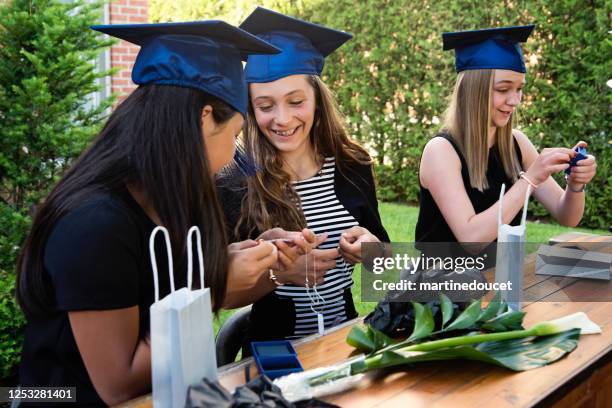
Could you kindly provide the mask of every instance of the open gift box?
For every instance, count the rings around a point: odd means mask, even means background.
[[[251,343],[252,354],[261,375],[264,375],[271,379],[273,379],[297,372],[303,371],[302,367],[295,350],[290,342],[285,340],[276,341],[254,342]]]

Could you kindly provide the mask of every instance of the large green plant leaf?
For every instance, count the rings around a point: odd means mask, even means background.
[[[523,329],[522,323],[525,313],[511,310],[497,293],[485,309],[481,309],[481,300],[474,301],[453,320],[453,303],[444,294],[440,294],[440,306],[442,313],[441,330],[435,331],[435,323],[430,306],[426,304],[412,303],[414,311],[414,328],[412,334],[405,340],[398,343],[381,332],[369,326],[356,326],[352,328],[347,338],[348,344],[364,352],[371,353],[385,348],[390,350],[399,348],[435,337],[441,337],[448,336],[450,332],[465,330],[492,332],[498,332]]]
[[[383,333],[368,326],[356,325],[351,328],[346,340],[349,345],[363,351],[370,352],[384,348],[394,343],[394,340]]]
[[[482,312],[478,318],[478,321],[483,321],[485,322],[495,317],[499,314],[503,312],[502,308],[507,307],[505,303],[501,301],[501,292],[497,292],[493,299],[492,299],[487,306]]]
[[[444,294],[440,294],[440,305],[442,313],[442,327],[443,329],[446,324],[452,317],[454,310],[452,301],[445,295]]]
[[[516,311],[512,309],[508,309],[508,310],[501,314],[489,320],[482,324],[481,328],[482,330],[495,332],[513,330],[518,330],[522,329],[522,322],[525,315],[525,312]]]
[[[356,374],[375,369],[427,361],[433,361],[459,359],[475,360],[504,367],[514,371],[524,371],[543,366],[555,362],[570,352],[574,350],[577,345],[580,334],[580,329],[572,329],[555,335],[539,337],[530,337],[508,340],[487,342],[474,345],[466,345],[427,351],[413,351],[400,348],[386,351],[367,359],[358,361],[351,365],[351,373]]]
[[[408,341],[415,341],[426,337],[430,335],[433,331],[435,326],[433,316],[431,310],[428,305],[422,305],[418,303],[412,302],[413,306],[415,315],[415,321],[414,328],[412,333],[408,339]]]
[[[480,300],[472,302],[452,323],[450,323],[443,331],[447,331],[465,329],[472,327],[477,321],[482,312],[481,308],[481,304]]]

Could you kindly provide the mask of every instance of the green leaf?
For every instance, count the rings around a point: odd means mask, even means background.
[[[501,298],[501,293],[497,292],[493,298],[479,316],[478,321],[481,321],[485,322],[497,316],[500,311],[502,305]]]
[[[356,325],[351,328],[346,340],[348,344],[357,349],[369,353],[378,350],[394,343],[393,339],[387,336],[383,333],[369,326]]]
[[[453,330],[459,330],[468,328],[474,325],[477,321],[481,313],[481,301],[479,300],[473,302],[447,327],[443,331],[445,332]]]
[[[460,359],[475,360],[504,367],[514,371],[523,371],[537,368],[555,362],[576,348],[580,333],[580,329],[572,329],[555,335],[539,337],[528,337],[510,340],[496,341],[487,342],[474,345],[468,345],[438,349],[429,351],[411,351],[403,349],[390,350],[358,362],[351,365],[351,375],[371,370],[426,361],[434,361]]]
[[[369,352],[374,350],[374,344],[373,339],[368,336],[368,326],[354,325],[348,335],[346,340],[348,344],[357,349],[367,351]]]
[[[414,309],[415,321],[413,332],[410,336],[407,341],[413,341],[429,336],[433,332],[435,325],[431,309],[428,305],[422,305],[418,303],[414,302],[412,304]]]
[[[452,318],[453,312],[453,304],[451,300],[445,295],[442,292],[440,295],[440,305],[442,313],[442,328],[445,328],[444,327],[448,321]]]
[[[508,309],[507,311],[484,323],[480,328],[487,331],[496,332],[506,331],[513,330],[519,330],[523,329],[522,322],[526,312],[516,311],[512,309]]]

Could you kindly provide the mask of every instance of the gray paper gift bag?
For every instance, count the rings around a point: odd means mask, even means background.
[[[150,308],[151,330],[151,351],[152,373],[153,403],[155,407],[184,407],[188,385],[200,382],[204,377],[213,380],[217,380],[217,373],[210,290],[204,287],[204,268],[200,233],[196,226],[189,230],[187,241],[188,257],[188,280],[187,287],[175,290],[171,249],[168,231],[163,227],[156,227],[152,232],[149,242],[155,289],[155,301]],[[168,267],[170,275],[171,291],[165,298],[159,299],[158,271],[155,257],[154,244],[155,235],[160,231],[164,233],[168,257]],[[197,239],[198,260],[201,289],[192,290],[192,236],[195,232]]]
[[[528,203],[531,190],[531,186],[528,187],[525,198],[521,222],[519,226],[512,226],[507,224],[503,224],[502,216],[503,212],[503,198],[505,191],[505,184],[502,184],[499,201],[498,224],[498,231],[495,274],[495,281],[498,283],[511,283],[511,290],[501,292],[501,298],[506,301],[511,308],[518,311],[521,307],[520,303],[522,299],[523,275],[526,233],[526,219]]]

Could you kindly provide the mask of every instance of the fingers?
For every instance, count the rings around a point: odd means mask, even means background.
[[[339,245],[340,249],[344,252],[356,253],[361,251],[361,243],[359,240],[364,234],[356,236],[347,234],[348,233],[342,233],[341,237],[339,241]]]
[[[363,243],[367,243],[380,242],[380,240],[374,235],[368,232],[359,237],[357,241],[355,242],[360,244]]]
[[[548,168],[549,174],[552,174],[560,172],[565,170],[569,168],[570,167],[569,163],[566,163],[562,164],[556,164],[558,165],[551,166]]]
[[[249,240],[242,241],[234,243],[228,245],[228,250],[231,251],[236,251],[245,249],[257,246],[258,245],[258,241],[253,240],[249,239]]]
[[[571,158],[573,158],[576,154],[575,150],[567,148],[546,148],[541,151],[540,155],[546,157],[557,154],[562,154],[566,155]]]
[[[340,252],[343,258],[349,263],[354,264],[361,262],[361,242],[349,243],[346,239],[341,238],[340,243]]]
[[[318,273],[323,273],[331,269],[335,268],[336,264],[336,259],[339,255],[339,251],[338,248],[334,248],[330,249],[321,250],[317,249],[312,251],[311,255],[307,257],[306,262],[304,266],[306,270],[310,272],[314,270]]]
[[[295,263],[295,259],[293,259],[285,254],[281,251],[279,251],[278,254],[278,263],[279,265],[274,269],[281,269],[285,270],[291,268]]]
[[[360,249],[360,244],[356,243],[357,239],[349,236],[345,236],[343,232],[339,241],[339,247],[342,252],[345,253],[347,252],[352,253]]]
[[[314,248],[327,239],[327,234],[323,234],[318,238],[310,229],[304,229],[300,232],[287,232],[287,237],[292,240],[292,244],[296,247],[298,255],[304,255],[310,253]]]
[[[296,261],[300,254],[298,253],[299,247],[295,246],[296,247],[291,247],[283,241],[276,241],[275,243],[278,249],[279,261],[282,254],[283,258],[289,261],[285,266],[288,266],[292,264]]]
[[[585,159],[578,161],[576,165],[573,170],[576,169],[576,170],[592,166],[596,166],[596,161],[594,156],[590,155],[588,155]]]
[[[368,230],[362,227],[358,226],[354,226],[347,230],[346,230],[342,233],[342,237],[343,237],[350,242],[355,242],[358,238],[360,236],[369,232]]]
[[[300,233],[295,233],[299,236],[292,238],[292,245],[294,245],[298,255],[304,255],[311,252],[313,248],[313,244],[315,239],[314,233],[312,236],[308,236],[308,240]]]
[[[256,241],[248,240],[227,246],[230,253],[230,262],[228,276],[238,277],[233,281],[234,289],[241,290],[251,288],[260,277],[262,273],[266,271],[276,263],[278,259],[276,246],[268,242],[262,241]]]
[[[576,184],[587,184],[592,180],[596,173],[596,169],[597,165],[593,162],[591,165],[581,166],[577,166],[573,167],[571,172],[568,178],[568,182]]]
[[[313,231],[307,228],[304,228],[301,232],[304,239],[308,244],[313,245],[315,244],[317,240],[317,236],[315,235]],[[327,238],[327,234],[320,235],[325,237],[325,239]]]
[[[360,256],[357,256],[351,253],[342,251],[344,252],[341,253],[344,260],[349,263],[354,265],[355,264],[359,263],[362,261]]]
[[[585,147],[585,149],[588,145],[588,143],[584,141],[580,141],[577,143],[576,144],[573,149],[576,149],[578,147]]]
[[[579,184],[586,184],[590,182],[596,173],[597,164],[594,156],[588,154],[587,158],[586,158],[577,162],[576,166],[572,167],[568,180],[574,183]]]
[[[268,230],[263,233],[259,235],[258,239],[271,240],[286,239],[290,240],[295,239],[302,238],[302,233],[295,231],[287,231],[280,227],[276,227]]]
[[[277,263],[278,259],[278,253],[276,247],[272,245],[273,249],[273,251],[272,251],[263,257],[258,259],[255,263],[255,268],[258,270],[266,270],[272,267]]]
[[[254,243],[256,244],[249,247],[250,246],[245,246],[240,249],[244,255],[253,261],[258,261],[272,254],[276,257],[277,251],[277,247],[273,244],[269,242],[265,241],[259,241]]]
[[[277,227],[278,228],[273,228],[265,231],[261,234],[259,235],[257,239],[271,240],[276,239],[281,239],[285,238],[286,232],[284,229]]]
[[[324,233],[317,236],[316,237],[315,241],[314,246],[317,247],[327,240],[328,236],[328,233]]]
[[[552,163],[568,163],[573,157],[572,155],[567,153],[568,152],[557,152],[552,154],[551,154],[548,161]]]

